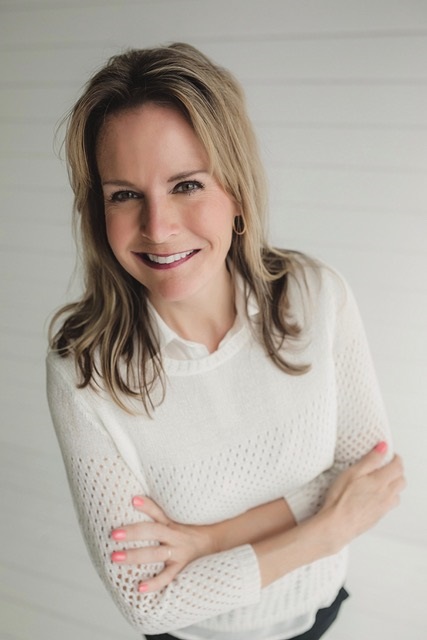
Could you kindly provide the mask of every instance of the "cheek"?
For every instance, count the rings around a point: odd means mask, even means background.
[[[231,243],[233,232],[233,226],[234,220],[236,213],[235,207],[228,204],[228,207],[224,207],[222,213],[218,231],[225,241],[229,244]]]
[[[222,194],[211,201],[207,207],[200,211],[197,221],[200,229],[203,229],[209,233],[209,235],[216,236],[224,240],[231,241],[233,224],[234,219],[237,214],[237,208],[234,202],[225,194]]]
[[[114,252],[124,246],[129,237],[130,231],[129,226],[121,216],[116,214],[109,214],[106,218],[106,228],[107,238],[111,248]]]
[[[193,233],[198,236],[216,244],[218,248],[224,248],[228,250],[232,237],[232,231],[233,217],[226,215],[221,209],[206,215],[201,215],[192,227]]]

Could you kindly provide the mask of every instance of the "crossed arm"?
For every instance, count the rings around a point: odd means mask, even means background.
[[[301,566],[337,552],[353,539],[370,528],[390,510],[399,503],[399,495],[405,485],[402,462],[399,456],[394,456],[391,462],[384,465],[384,456],[388,447],[382,441],[358,462],[338,476],[327,493],[323,506],[317,514],[298,524],[285,500],[281,499],[259,506],[229,520],[206,526],[183,525],[169,519],[162,509],[147,497],[136,496],[133,500],[134,508],[148,516],[153,521],[131,524],[112,531],[111,537],[124,548],[112,553],[112,561],[121,564],[138,564],[163,563],[163,569],[154,577],[139,584],[140,593],[160,590],[166,586],[193,560],[245,544],[251,544],[256,554],[260,570],[262,587],[267,586],[287,573]],[[126,542],[156,541],[154,545],[131,549],[126,548]]]

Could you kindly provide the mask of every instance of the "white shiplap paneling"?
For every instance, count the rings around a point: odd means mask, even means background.
[[[45,326],[48,313],[71,297],[79,284],[67,289],[75,260],[69,228],[71,205],[65,168],[53,150],[54,130],[90,73],[113,54],[129,46],[147,46],[174,40],[188,40],[234,71],[245,85],[249,108],[257,128],[271,186],[271,236],[275,243],[308,250],[338,267],[351,281],[362,309],[396,439],[408,467],[409,487],[402,508],[356,545],[349,583],[354,595],[329,638],[339,640],[425,638],[422,601],[425,594],[427,518],[424,506],[426,393],[427,255],[427,198],[425,174],[427,167],[427,3],[423,0],[217,0],[213,2],[193,0],[88,0],[0,0],[0,116],[1,258],[2,414],[0,472],[3,485],[1,531],[0,638],[32,640],[49,637],[123,640],[137,637],[113,607],[88,562],[72,509],[44,397]]]

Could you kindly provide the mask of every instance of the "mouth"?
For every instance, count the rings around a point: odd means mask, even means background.
[[[179,266],[190,259],[200,251],[200,249],[192,250],[171,254],[136,253],[135,255],[145,264],[151,268],[161,270],[175,268]]]

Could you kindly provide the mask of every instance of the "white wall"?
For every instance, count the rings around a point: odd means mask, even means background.
[[[0,638],[21,640],[56,637],[85,640],[132,639],[136,635],[114,609],[92,569],[80,539],[44,397],[44,356],[46,348],[46,321],[51,311],[70,297],[67,288],[75,257],[70,231],[71,199],[64,166],[52,150],[55,125],[77,96],[88,75],[111,55],[129,46],[142,47],[178,40],[191,42],[236,73],[246,89],[251,114],[258,131],[271,185],[271,235],[275,244],[309,251],[340,269],[352,284],[361,306],[397,444],[405,458],[409,483],[402,507],[355,545],[349,581],[353,596],[330,639],[420,640],[425,634],[423,603],[427,594],[427,517],[424,492],[426,486],[427,414],[427,258],[427,0],[149,0],[133,1],[0,0],[0,79],[1,297],[2,415],[0,466],[3,489],[1,508],[0,583]]]

